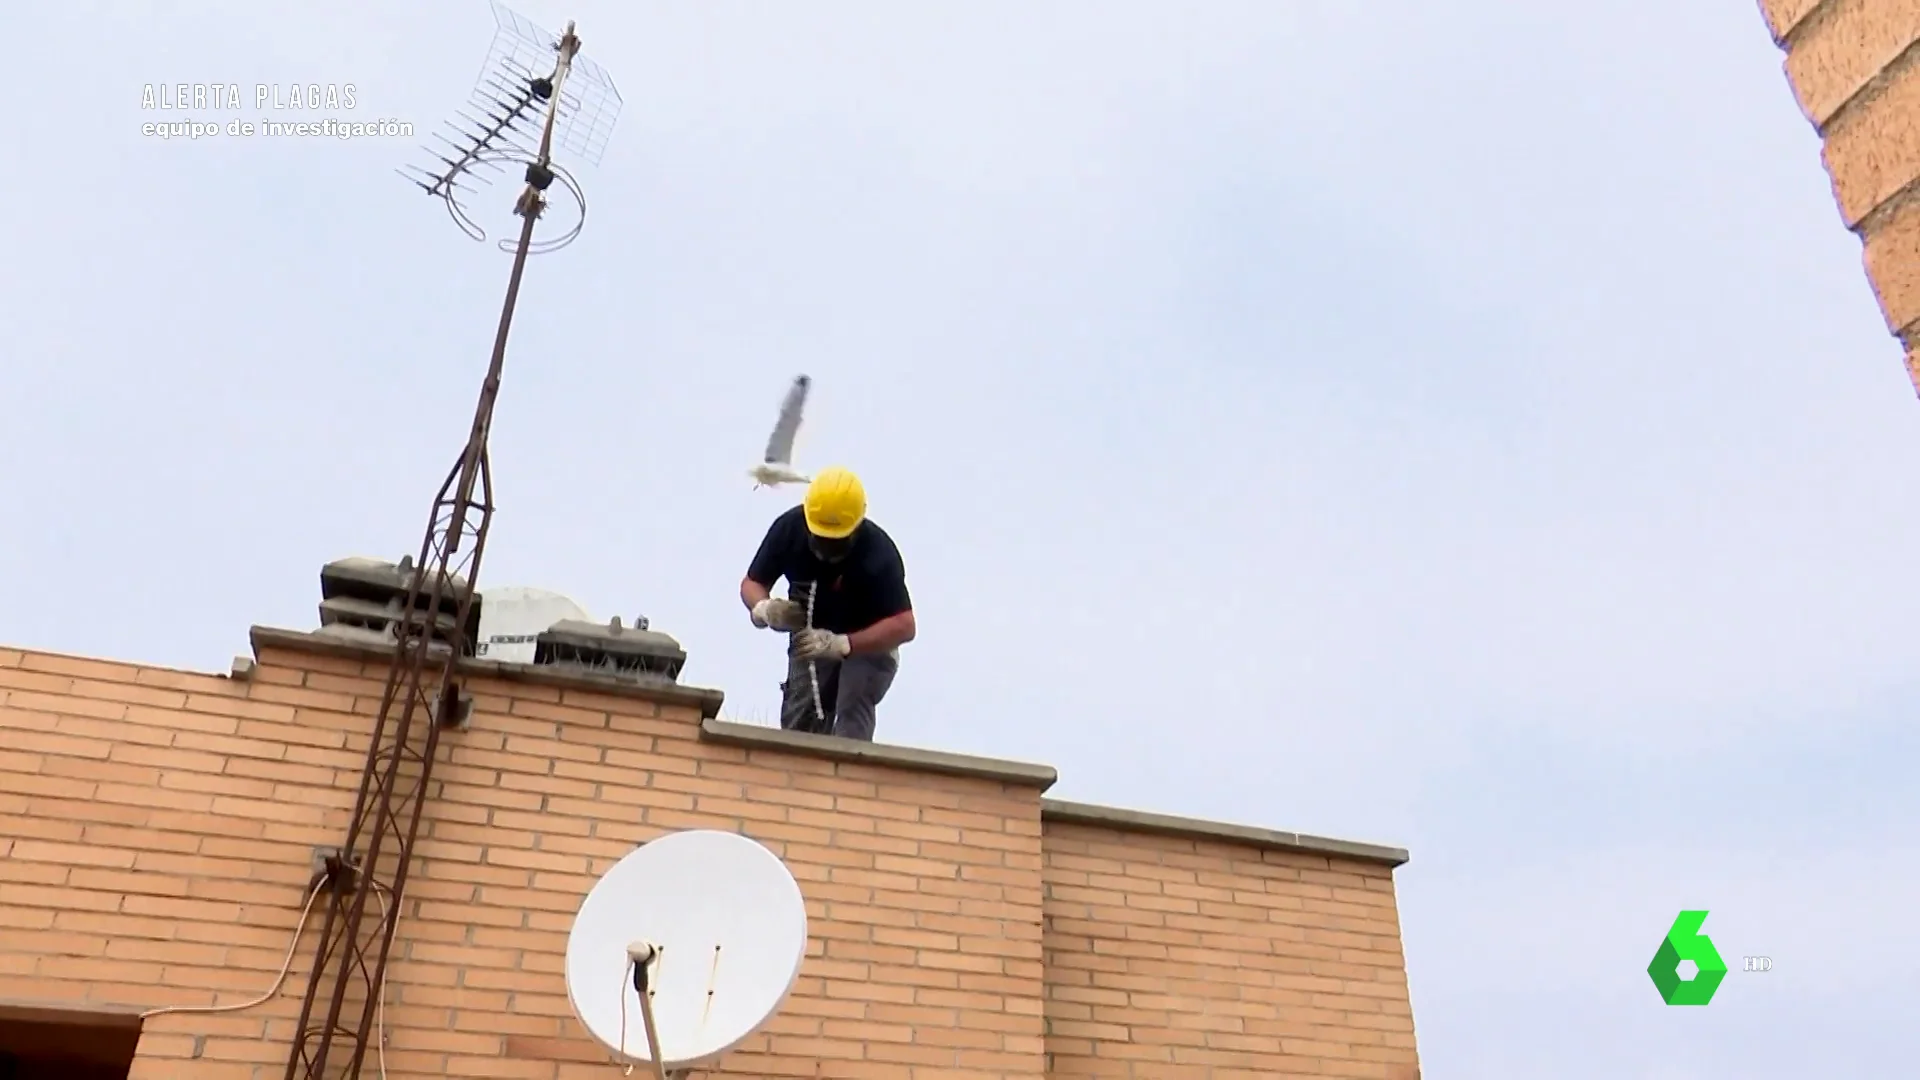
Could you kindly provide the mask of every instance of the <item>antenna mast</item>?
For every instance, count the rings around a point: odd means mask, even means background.
[[[475,652],[466,636],[493,506],[487,443],[527,257],[571,243],[585,221],[585,197],[575,179],[552,159],[557,146],[597,163],[619,108],[619,94],[603,70],[581,56],[574,22],[556,37],[495,2],[496,37],[471,102],[482,117],[460,113],[451,138],[437,136],[450,153],[434,153],[438,168],[403,170],[418,187],[444,200],[457,224],[477,241],[486,237],[459,202],[487,172],[503,172],[507,164],[524,165],[524,185],[512,207],[520,222],[517,241],[499,243],[514,256],[493,347],[466,442],[438,492],[418,558],[400,564],[410,575],[403,607],[393,622],[394,651],[345,841],[323,866],[329,899],[285,1074],[286,1079],[326,1080],[330,1062],[345,1080],[357,1080],[369,1050],[376,1016],[382,1007],[386,972],[441,731],[464,720],[466,701],[457,683],[462,660]],[[542,243],[533,238],[556,178],[577,205],[578,218],[568,232]]]

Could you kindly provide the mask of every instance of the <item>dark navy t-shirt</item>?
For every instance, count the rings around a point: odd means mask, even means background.
[[[792,584],[818,583],[812,626],[843,634],[856,632],[912,608],[901,554],[889,535],[872,520],[863,520],[853,535],[853,548],[846,558],[832,564],[819,559],[809,547],[803,508],[797,505],[775,519],[751,562],[746,576],[769,590],[783,576]]]

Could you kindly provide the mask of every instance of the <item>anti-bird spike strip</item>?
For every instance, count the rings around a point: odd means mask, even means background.
[[[611,93],[610,80],[576,55],[580,45],[572,24],[556,39],[496,5],[496,52],[532,42],[548,49],[547,73],[524,79],[525,94],[497,95],[451,156],[435,155],[445,168],[421,184],[463,219],[453,195],[485,165],[524,164],[525,185],[512,206],[521,221],[517,243],[503,244],[514,256],[490,357],[465,445],[437,493],[417,561],[406,568],[408,582],[394,627],[392,658],[345,840],[324,864],[325,913],[286,1068],[285,1080],[357,1080],[371,1048],[385,1058],[381,1034],[387,965],[402,914],[408,874],[442,730],[459,725],[471,701],[460,688],[464,660],[476,651],[469,627],[474,620],[478,577],[493,508],[488,440],[512,322],[528,257],[537,250],[533,230],[548,206],[547,193],[557,178],[585,211],[580,187],[551,155],[567,110],[578,112],[596,85]],[[530,70],[523,61],[490,57],[489,68]],[[545,249],[561,246],[579,233],[579,224]]]

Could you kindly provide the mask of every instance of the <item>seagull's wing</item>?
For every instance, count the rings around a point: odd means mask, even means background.
[[[795,441],[802,419],[804,407],[810,387],[810,378],[803,374],[795,378],[782,403],[777,420],[766,447],[764,462],[771,464],[791,464]]]

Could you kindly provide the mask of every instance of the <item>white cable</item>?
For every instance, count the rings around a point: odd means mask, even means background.
[[[162,1015],[191,1013],[196,1014],[235,1012],[263,1004],[277,995],[289,972],[313,904],[327,883],[323,878],[311,890],[306,900],[282,965],[271,987],[263,995],[248,1001],[234,1004],[201,1006],[187,1005],[159,1007],[139,1014],[142,1020]]]
[[[388,1080],[385,1052],[386,1037],[385,1022],[386,991],[389,968],[384,965],[377,990],[376,1037],[377,1060],[380,1080]],[[395,937],[405,909],[394,911],[387,905],[388,886],[375,882],[375,894],[381,905],[383,923],[391,912],[393,918]]]
[[[307,903],[300,908],[300,922],[294,926],[294,939],[286,945],[286,959],[280,960],[280,973],[273,977],[273,986],[251,1001],[239,1001],[233,1005],[167,1005],[140,1013],[140,1019],[144,1020],[176,1013],[235,1013],[272,1001],[286,980],[286,973],[294,968],[294,953],[300,950],[300,939],[307,930],[307,919],[313,915],[313,901],[319,898],[326,885],[324,878],[307,895]],[[374,1015],[374,1036],[380,1059],[380,1080],[386,1080],[386,970],[380,970],[379,1000]],[[374,897],[380,901],[380,920],[384,921],[392,911],[386,904],[387,887],[374,881]],[[399,919],[394,919],[394,932],[399,932]]]

